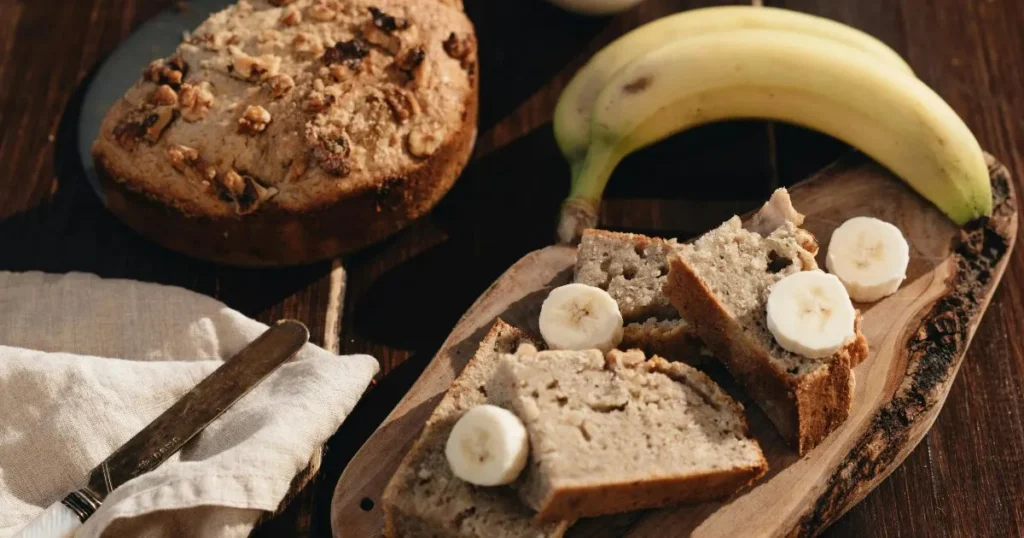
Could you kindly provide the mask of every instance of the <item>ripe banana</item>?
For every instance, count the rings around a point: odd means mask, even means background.
[[[748,29],[771,29],[821,37],[858,49],[872,56],[879,62],[912,74],[911,68],[896,52],[874,37],[852,27],[824,18],[779,8],[744,6],[720,6],[687,11],[661,18],[632,30],[601,50],[576,74],[563,91],[556,106],[553,123],[556,139],[563,154],[573,165],[577,165],[584,159],[590,140],[590,121],[593,104],[609,79],[621,68],[641,56],[682,39],[726,31]]]
[[[554,289],[543,302],[539,318],[539,326],[542,337],[550,348],[574,350],[597,349],[606,352],[614,348],[621,342],[623,334],[623,320],[616,301],[603,289],[578,283],[572,283]]]
[[[775,283],[770,292],[767,304],[767,325],[779,345],[791,352],[814,359],[831,357],[856,335],[854,329],[856,312],[843,285],[835,275],[815,270],[796,272]]]
[[[683,40],[638,58],[612,77],[594,105],[591,129],[592,142],[564,204],[558,230],[562,241],[573,242],[584,229],[596,225],[597,210],[605,185],[615,166],[629,153],[693,126],[725,119],[756,118],[789,122],[822,131],[852,145],[883,164],[959,224],[992,212],[991,189],[983,152],[968,127],[936,93],[914,77],[853,48],[821,38],[771,30],[748,30],[717,33]]]
[[[894,293],[906,277],[906,272],[909,262],[909,246],[902,233],[896,226],[881,220],[869,217],[856,217],[848,220],[834,230],[830,240],[826,261],[827,270],[839,278],[853,300],[860,302],[873,302]]]
[[[515,480],[525,466],[529,452],[528,435],[523,424],[517,416],[504,408],[485,404],[470,409],[456,422],[446,442],[445,455],[453,474],[464,481],[481,486],[492,486],[508,484]]]

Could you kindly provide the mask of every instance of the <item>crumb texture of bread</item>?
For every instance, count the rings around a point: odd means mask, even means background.
[[[427,537],[446,538],[519,537],[556,538],[562,536],[572,522],[566,521],[540,523],[534,520],[534,513],[519,500],[511,487],[478,487],[460,480],[451,471],[445,455],[445,446],[451,430],[460,417],[471,408],[488,402],[487,384],[497,367],[502,354],[514,352],[521,343],[534,343],[525,333],[498,320],[481,343],[478,350],[433,412],[420,436],[402,462],[385,489],[383,503],[386,521],[386,536],[393,538],[412,538]]]
[[[617,303],[626,323],[620,349],[640,349],[649,355],[656,355],[693,364],[701,362],[700,342],[664,295],[662,289],[668,273],[668,257],[680,245],[674,240],[667,240],[636,234],[589,229],[584,231],[577,253],[577,259],[574,271],[574,281],[606,290]]]
[[[787,219],[766,236],[743,228],[739,217],[735,217],[681,249],[670,261],[670,273],[664,289],[671,302],[691,324],[695,332],[772,420],[781,433],[804,455],[846,419],[850,409],[854,377],[850,367],[867,355],[867,344],[860,330],[859,312],[855,327],[856,338],[833,357],[821,360],[808,358],[786,351],[778,345],[767,326],[765,305],[772,286],[784,277],[799,271],[818,269],[813,256],[818,247],[811,236]],[[761,219],[761,223],[771,221],[776,214],[788,215],[796,212],[782,204],[769,202],[763,210],[773,214]]]
[[[662,293],[662,287],[668,272],[668,257],[677,245],[674,241],[653,238],[637,234],[620,233],[593,229],[584,230],[577,253],[574,277],[575,282],[605,289],[616,301],[625,322],[641,322],[651,317],[659,319],[677,319],[679,315]]]
[[[494,402],[509,407],[523,420],[530,438],[531,458],[517,486],[524,501],[538,511],[540,520],[570,519],[726,497],[764,474],[768,467],[759,446],[749,434],[742,408],[704,374],[683,363],[671,363],[658,357],[647,360],[641,351],[611,351],[607,356],[596,350],[580,351],[543,351],[534,355],[504,356],[487,389]]]
[[[105,117],[92,152],[106,189],[120,189],[137,194],[209,228],[206,235],[217,239],[216,219],[254,222],[275,217],[273,228],[302,227],[302,215],[347,202],[359,220],[336,219],[333,251],[388,234],[430,209],[451,185],[468,157],[476,127],[477,62],[475,33],[459,1],[417,0],[242,0],[211,16],[185,38],[172,57],[155,60]],[[114,205],[111,209],[134,228],[142,218],[123,217],[129,209]],[[187,250],[180,242],[159,237],[169,248]],[[252,241],[275,242],[262,230]],[[326,252],[333,249],[324,238],[317,247]],[[295,221],[279,222],[281,213],[295,216]],[[149,217],[161,218],[160,211],[146,210]],[[363,222],[364,230],[349,229]]]

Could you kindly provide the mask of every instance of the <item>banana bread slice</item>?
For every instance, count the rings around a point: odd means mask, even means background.
[[[584,230],[578,250],[574,276],[574,281],[606,290],[617,301],[625,323],[620,349],[641,349],[649,355],[657,355],[694,364],[704,358],[699,352],[701,345],[690,328],[663,294],[662,289],[668,270],[668,256],[679,246],[676,241],[650,237],[639,234],[621,233],[592,229]]]
[[[798,271],[818,269],[814,257],[817,247],[812,235],[785,218],[770,234],[764,235],[743,228],[739,217],[734,217],[717,228],[682,248],[670,258],[670,271],[664,289],[665,294],[685,319],[690,320],[694,331],[771,419],[781,433],[802,455],[814,447],[848,417],[855,379],[851,368],[868,354],[867,342],[860,330],[860,313],[855,321],[855,338],[832,357],[825,359],[809,359],[780,348],[767,326],[766,303],[771,287],[784,277]],[[776,217],[787,214],[788,194],[784,200],[769,202],[754,220],[761,230],[770,227]]]
[[[642,352],[613,350],[606,356],[597,350],[578,351],[544,351],[531,355],[504,355],[487,389],[494,402],[513,410],[523,421],[529,434],[532,458],[517,484],[522,500],[538,511],[538,520],[555,521],[722,498],[753,482],[768,470],[759,445],[749,434],[741,406],[702,373],[688,365],[655,357],[646,361]]]
[[[383,497],[383,507],[385,515],[385,535],[391,538],[408,537],[454,538],[517,537],[521,536],[557,538],[563,536],[571,521],[536,522],[532,511],[519,500],[511,487],[478,487],[463,481],[453,475],[445,456],[445,444],[452,429],[460,417],[471,408],[488,402],[486,384],[498,366],[500,354],[514,352],[521,342],[534,342],[523,332],[498,319],[481,343],[477,351],[435,409],[419,438],[405,457],[386,488]]]

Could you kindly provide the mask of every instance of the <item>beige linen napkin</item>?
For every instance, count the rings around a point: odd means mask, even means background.
[[[85,484],[88,471],[241,348],[267,327],[208,297],[178,288],[125,280],[108,280],[81,273],[63,275],[0,272],[0,536],[10,536],[64,494]],[[277,509],[294,476],[307,465],[314,451],[335,432],[367,387],[378,366],[372,357],[361,355],[340,357],[308,344],[298,354],[238,402],[168,462],[118,488],[75,535],[84,538],[100,536],[246,536],[262,512]]]

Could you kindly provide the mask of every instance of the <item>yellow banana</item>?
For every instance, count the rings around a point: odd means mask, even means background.
[[[721,6],[686,11],[659,19],[632,30],[601,50],[576,74],[563,91],[557,104],[553,121],[556,139],[564,156],[574,165],[583,160],[590,141],[590,115],[593,103],[610,78],[621,68],[636,58],[679,40],[718,32],[746,29],[772,29],[822,37],[856,48],[874,57],[877,61],[912,74],[909,65],[893,50],[877,39],[852,27],[823,18],[784,9],[748,6]]]
[[[564,204],[558,232],[562,241],[573,241],[584,228],[596,225],[597,208],[609,176],[620,160],[633,151],[693,126],[725,119],[754,118],[783,121],[822,131],[850,144],[882,163],[959,224],[991,212],[991,189],[983,153],[975,137],[960,118],[934,91],[906,72],[880,62],[863,52],[824,38],[772,30],[745,30],[710,34],[680,41],[638,58],[611,77],[592,108],[591,141],[586,157],[574,176],[570,195]]]

